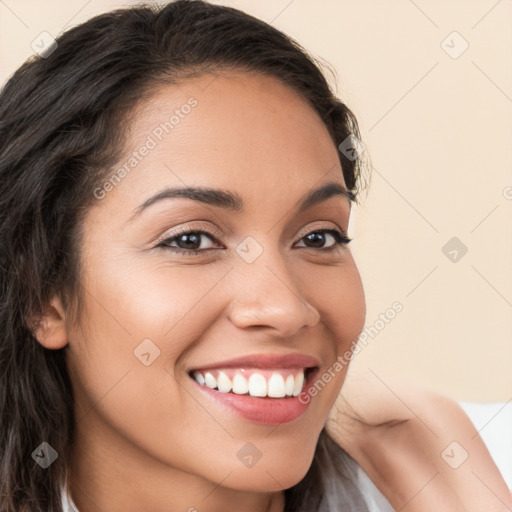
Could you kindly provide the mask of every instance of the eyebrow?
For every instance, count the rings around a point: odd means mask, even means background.
[[[240,213],[244,212],[244,201],[238,194],[224,189],[217,189],[206,187],[180,187],[176,188],[166,188],[155,195],[149,198],[137,208],[128,221],[131,221],[145,210],[157,202],[168,199],[179,198],[186,198],[198,202],[222,208],[235,213]],[[313,206],[325,201],[331,197],[340,196],[347,198],[349,204],[355,200],[355,195],[341,184],[336,182],[328,182],[308,192],[296,203],[295,208],[298,213]]]

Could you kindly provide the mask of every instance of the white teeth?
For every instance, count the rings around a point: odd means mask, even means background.
[[[284,378],[282,374],[277,371],[272,372],[268,382],[263,374],[256,372],[251,375],[249,379],[240,373],[235,372],[232,381],[224,371],[219,371],[216,379],[213,373],[207,372],[203,375],[200,371],[195,371],[192,376],[200,385],[215,389],[223,393],[227,393],[231,392],[240,395],[248,394],[257,397],[263,397],[282,398],[286,396],[297,396],[302,390],[304,383],[304,371],[302,368],[295,376],[291,374]]]
[[[229,378],[225,373],[221,372],[220,371],[217,380],[217,386],[219,391],[225,393],[229,392],[232,388],[232,384],[230,379]]]
[[[286,378],[285,387],[285,391],[287,396],[292,396],[294,388],[295,380],[293,376],[294,375],[290,375]]]
[[[249,379],[249,394],[252,396],[263,397],[267,396],[267,383],[265,378],[260,374],[254,372]]]
[[[233,379],[232,387],[233,393],[238,394],[244,394],[248,393],[249,389],[248,383],[246,378],[243,375],[236,373]]]
[[[285,382],[283,376],[277,373],[273,373],[269,380],[268,387],[268,396],[271,397],[281,398],[285,396]]]
[[[294,388],[293,392],[293,396],[297,396],[302,390],[302,389],[304,382],[304,372],[302,371],[296,375]]]
[[[215,377],[210,373],[209,372],[205,374],[205,385],[213,389],[217,387],[217,381]]]
[[[194,378],[199,384],[203,385],[205,384],[205,380],[203,376],[200,372],[194,372]]]

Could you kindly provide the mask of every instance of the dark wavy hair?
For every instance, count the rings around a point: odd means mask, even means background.
[[[318,63],[298,43],[270,25],[236,9],[196,0],[178,0],[162,7],[142,5],[101,14],[61,34],[53,53],[32,56],[10,77],[0,94],[0,485],[0,511],[5,512],[61,512],[61,494],[69,462],[74,431],[73,392],[65,360],[66,349],[48,350],[35,339],[32,319],[41,317],[50,299],[58,293],[70,318],[78,321],[83,290],[80,283],[80,247],[84,214],[95,201],[93,190],[107,177],[123,152],[131,116],[139,102],[146,100],[160,83],[174,84],[187,77],[230,70],[251,71],[276,77],[303,96],[322,119],[336,147],[350,135],[360,136],[357,120],[347,106],[335,96]],[[325,457],[340,449],[322,432],[310,471],[300,483],[285,491],[287,510],[315,510],[325,489]],[[338,152],[346,185],[356,203],[365,183],[360,158],[348,158],[342,151]],[[40,468],[31,455],[44,440],[60,455],[47,469]],[[340,482],[346,477],[339,466]]]

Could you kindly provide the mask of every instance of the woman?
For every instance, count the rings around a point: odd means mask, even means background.
[[[495,493],[476,491],[464,471],[450,473],[432,453],[446,436],[474,434],[470,422],[453,403],[423,392],[402,391],[417,414],[401,409],[368,378],[359,386],[355,377],[343,386],[349,364],[334,364],[353,344],[364,326],[365,304],[361,280],[347,244],[350,209],[362,189],[361,161],[337,149],[341,142],[360,135],[354,114],[332,94],[318,67],[297,44],[272,27],[237,10],[196,1],[176,1],[159,10],[143,6],[100,15],[62,35],[51,53],[25,63],[6,84],[0,101],[2,278],[1,511],[61,511],[63,506],[85,511],[258,511],[369,510],[373,506],[356,481],[356,469],[362,466],[380,490],[385,510],[509,510],[507,490],[483,445],[474,440],[470,455]],[[432,422],[437,437],[432,441],[417,418]],[[448,422],[438,420],[439,413],[451,416]]]

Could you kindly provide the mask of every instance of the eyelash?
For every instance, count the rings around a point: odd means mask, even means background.
[[[174,241],[181,236],[187,234],[198,234],[205,235],[215,242],[215,239],[211,233],[200,229],[188,228],[184,228],[184,229],[175,233],[170,237],[163,239],[155,245],[155,248],[163,248],[179,254],[197,255],[211,249],[198,249],[194,250],[184,249],[178,247],[174,247],[167,245]],[[296,242],[298,242],[310,235],[316,233],[326,233],[330,234],[334,237],[335,243],[333,246],[326,248],[322,248],[304,247],[319,251],[328,252],[335,249],[339,246],[345,246],[353,240],[347,236],[343,232],[329,228],[325,229],[317,229],[307,233]]]

